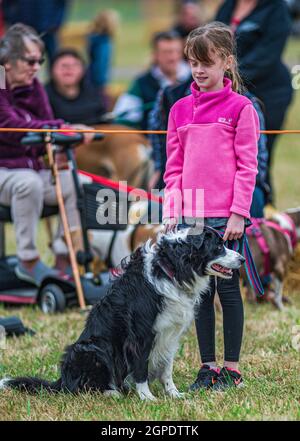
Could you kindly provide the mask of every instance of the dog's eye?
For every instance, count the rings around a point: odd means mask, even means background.
[[[221,244],[220,245],[219,244],[217,248],[218,250],[219,251],[223,251],[223,245]]]

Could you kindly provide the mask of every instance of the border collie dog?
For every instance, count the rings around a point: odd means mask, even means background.
[[[148,242],[133,253],[128,261],[121,264],[122,271],[114,280],[106,296],[97,303],[90,312],[83,332],[75,343],[67,347],[61,362],[61,376],[56,382],[50,382],[36,378],[25,377],[0,380],[0,388],[14,388],[32,393],[37,392],[42,388],[51,392],[65,392],[98,391],[112,395],[118,395],[128,389],[128,377],[133,381],[140,399],[155,400],[149,388],[149,383],[157,378],[161,382],[166,393],[172,397],[181,397],[172,379],[173,361],[182,334],[187,330],[193,319],[196,305],[201,301],[201,296],[209,288],[209,275],[225,278],[232,278],[232,270],[239,268],[245,260],[241,255],[224,247],[223,239],[215,230],[205,227],[200,234],[190,234],[190,228],[173,231],[159,236],[155,244]]]

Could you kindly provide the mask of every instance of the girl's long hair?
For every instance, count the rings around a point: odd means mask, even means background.
[[[225,76],[231,79],[232,83],[232,89],[240,94],[245,90],[238,69],[236,53],[236,46],[235,39],[230,27],[220,22],[215,21],[194,29],[189,35],[185,44],[184,53],[188,59],[193,58],[207,64],[210,64],[214,61],[211,58],[211,53],[217,53],[220,57],[224,59],[229,56],[233,56],[233,62],[230,69],[225,72]]]

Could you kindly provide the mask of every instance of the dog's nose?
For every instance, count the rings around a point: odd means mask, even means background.
[[[245,263],[245,258],[242,256],[239,257],[240,263],[241,265]]]

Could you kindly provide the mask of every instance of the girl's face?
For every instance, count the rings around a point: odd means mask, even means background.
[[[230,68],[233,61],[233,57],[231,56],[227,57],[224,59],[215,52],[211,52],[209,55],[212,63],[204,63],[199,60],[192,57],[189,58],[189,62],[191,69],[193,78],[200,90],[206,92],[221,90],[225,86],[223,85],[224,75],[225,71]]]

